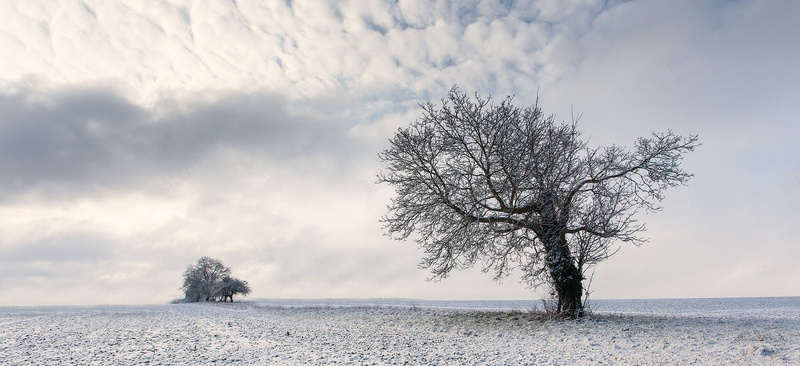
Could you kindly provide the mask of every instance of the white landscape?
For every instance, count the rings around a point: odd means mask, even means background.
[[[351,301],[337,300],[307,301],[275,300],[216,303],[135,306],[56,307],[0,307],[0,365],[184,365],[203,364],[274,365],[597,365],[640,365],[659,364],[682,365],[797,365],[800,361],[800,298],[796,298],[595,301],[595,316],[579,321],[547,320],[534,319],[531,312],[522,308],[525,302],[433,302],[402,300]]]
[[[797,211],[800,204],[800,46],[800,0],[589,0],[0,0],[0,365],[654,365],[800,365],[800,228]],[[460,118],[479,126],[428,140],[423,107],[428,101],[442,107],[449,90],[501,101],[523,108],[477,118]],[[601,299],[674,298],[670,300],[598,300],[591,303],[591,315],[579,320],[542,320],[532,310],[540,302],[495,299],[539,299],[552,283],[566,305],[563,316],[579,316],[581,294]],[[208,256],[236,269],[213,278],[186,276],[188,264]],[[181,288],[187,301],[237,297],[236,301],[169,304]],[[540,123],[505,124],[520,114]],[[541,105],[543,114],[515,112]],[[550,243],[541,251],[542,232]]]

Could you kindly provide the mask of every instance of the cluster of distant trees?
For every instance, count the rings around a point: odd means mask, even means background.
[[[222,261],[208,257],[201,257],[195,265],[189,265],[183,275],[184,281],[181,288],[185,294],[185,301],[193,302],[208,301],[221,301],[225,302],[229,299],[233,303],[233,296],[238,294],[245,296],[251,292],[248,282],[231,276],[231,269],[223,265]]]

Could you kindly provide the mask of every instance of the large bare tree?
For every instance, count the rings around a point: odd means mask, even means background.
[[[533,287],[546,283],[552,285],[557,296],[559,312],[568,317],[583,316],[583,282],[586,269],[612,255],[611,245],[616,241],[639,243],[645,240],[638,235],[645,227],[634,219],[638,210],[656,211],[666,188],[686,183],[691,176],[679,167],[682,156],[699,145],[697,135],[682,137],[669,131],[638,139],[631,150],[616,145],[592,148],[580,137],[575,120],[570,124],[554,123],[554,116],[545,116],[538,106],[521,108],[513,105],[511,95],[497,104],[490,98],[470,98],[453,87],[440,106],[430,103],[422,106],[423,116],[408,127],[399,129],[390,141],[391,146],[379,155],[388,166],[378,177],[379,182],[393,185],[396,194],[383,221],[389,234],[402,241],[415,233],[415,239],[426,252],[421,266],[432,271],[434,280],[446,277],[451,270],[466,268],[482,262],[484,272],[493,271],[496,279],[505,278],[513,268],[520,268],[524,274],[523,280]]]

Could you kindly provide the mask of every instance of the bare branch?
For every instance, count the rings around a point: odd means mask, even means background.
[[[556,124],[554,116],[545,116],[538,106],[524,108],[514,107],[512,95],[497,103],[490,97],[484,99],[477,95],[472,100],[454,87],[439,106],[429,103],[422,106],[423,116],[406,128],[400,129],[390,141],[390,148],[378,155],[388,166],[378,177],[378,182],[393,185],[396,194],[383,221],[388,234],[405,240],[413,233],[427,255],[420,265],[431,270],[435,279],[445,278],[451,270],[470,267],[481,260],[484,271],[493,270],[498,281],[515,268],[523,269],[524,279],[532,286],[549,280],[564,298],[580,296],[584,270],[614,254],[610,247],[617,241],[639,244],[646,241],[637,235],[646,228],[634,219],[639,209],[655,211],[667,188],[686,183],[691,176],[679,167],[683,156],[699,146],[697,135],[682,137],[670,131],[637,140],[632,151],[616,146],[589,148],[577,129],[579,115],[569,124]]]

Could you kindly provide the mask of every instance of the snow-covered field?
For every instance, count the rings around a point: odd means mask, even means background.
[[[657,311],[630,311],[631,305],[600,301],[597,305],[599,315],[580,321],[531,320],[528,312],[479,310],[481,303],[444,303],[401,301],[294,301],[258,301],[218,304],[192,304],[136,306],[64,307],[0,307],[0,365],[183,365],[190,364],[285,365],[469,365],[473,364],[502,365],[546,364],[551,365],[598,364],[621,365],[643,364],[774,365],[800,365],[800,298],[790,298],[786,303],[766,306],[764,311],[712,310],[703,315],[698,312],[661,314]],[[639,301],[632,307],[650,308]],[[488,309],[497,306],[484,303]]]

